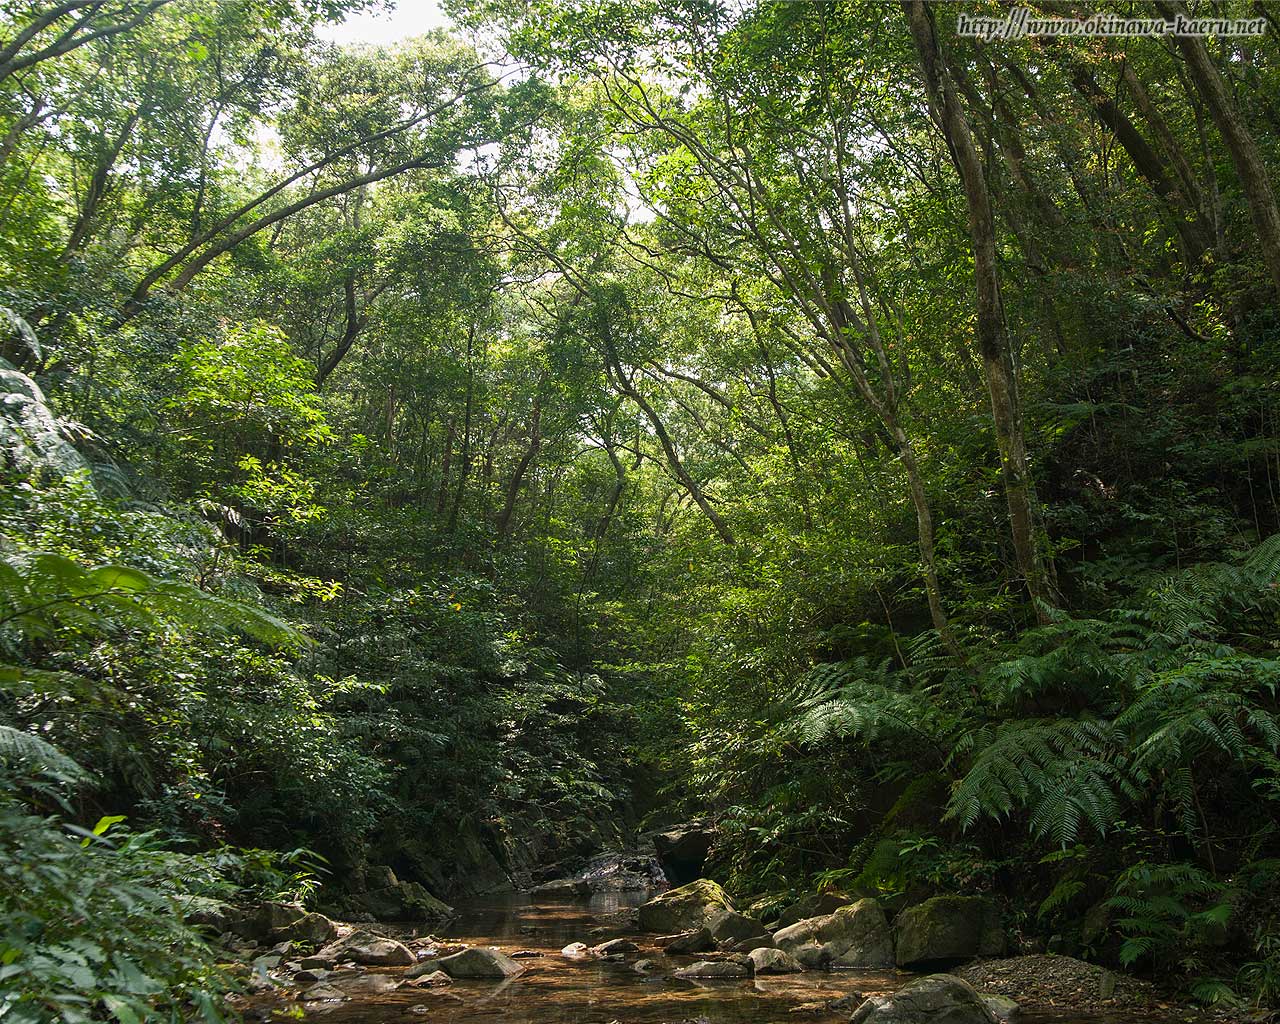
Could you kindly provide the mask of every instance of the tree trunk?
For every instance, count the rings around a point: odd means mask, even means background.
[[[500,541],[506,537],[510,527],[519,493],[525,475],[540,449],[541,444],[540,421],[541,412],[540,397],[535,397],[530,426],[530,443],[518,464],[508,485],[505,503],[497,523],[497,530]]]
[[[920,59],[927,95],[959,171],[966,192],[977,292],[978,341],[983,361],[991,403],[1016,560],[1039,621],[1044,622],[1055,599],[1040,548],[1037,503],[1027,455],[1015,369],[1005,322],[998,273],[994,220],[984,171],[937,39],[930,6],[923,0],[902,0]]]
[[[1072,63],[1068,69],[1073,85],[1090,106],[1099,122],[1113,134],[1132,161],[1137,171],[1162,201],[1183,244],[1186,259],[1190,265],[1198,263],[1212,243],[1212,230],[1204,218],[1202,211],[1195,206],[1193,197],[1183,196],[1181,188],[1172,181],[1162,160],[1129,118],[1101,88],[1086,67]]]
[[[1250,208],[1265,262],[1276,288],[1280,293],[1280,210],[1261,154],[1202,39],[1190,36],[1175,36],[1176,43],[1185,57],[1190,75],[1226,144]],[[1187,12],[1179,0],[1159,0],[1159,7],[1168,19]]]
[[[447,529],[450,534],[455,533],[465,493],[466,484],[471,470],[472,460],[472,449],[471,442],[475,376],[473,358],[475,328],[473,324],[468,330],[467,351],[467,379],[460,469],[458,481],[448,520]]]

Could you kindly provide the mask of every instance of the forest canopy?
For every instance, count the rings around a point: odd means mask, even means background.
[[[696,816],[715,823],[712,875],[742,901],[825,890],[874,895],[893,909],[941,892],[993,896],[1022,941],[1158,977],[1223,1006],[1280,1004],[1280,204],[1280,13],[1271,2],[1029,2],[1033,15],[1255,19],[1260,34],[983,38],[957,32],[957,15],[1006,19],[1003,1],[451,0],[449,27],[384,46],[333,43],[327,28],[379,6],[356,0],[0,0],[0,1016],[19,1021],[219,1019],[235,986],[198,916],[223,903],[297,900],[335,915],[403,916],[573,865],[655,823]],[[375,873],[402,880],[390,911],[369,904]]]

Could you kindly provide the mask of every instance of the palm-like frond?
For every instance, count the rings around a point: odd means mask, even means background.
[[[852,661],[819,665],[809,672],[796,696],[795,704],[798,714],[789,724],[789,731],[798,743],[813,744],[831,738],[855,738],[866,744],[893,737],[906,738],[917,744],[923,739],[930,747],[940,749],[939,740],[953,722],[953,718],[933,704],[925,693],[904,687],[891,671],[888,662],[872,663],[863,658]]]
[[[76,778],[85,776],[84,769],[74,760],[39,736],[8,726],[0,725],[0,762],[18,761],[23,763],[26,767],[58,774],[70,778]]]
[[[984,816],[1002,819],[1023,806],[1030,812],[1030,827],[1036,835],[1065,845],[1076,840],[1086,824],[1102,834],[1118,818],[1121,799],[1136,793],[1117,752],[1124,738],[1112,723],[1100,720],[1045,720],[1014,721],[1002,725],[982,748],[952,795],[947,815],[967,829]]]

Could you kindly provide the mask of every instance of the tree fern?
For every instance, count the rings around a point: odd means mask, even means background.
[[[1204,563],[1165,577],[1151,587],[1146,598],[1153,625],[1180,641],[1215,636],[1227,613],[1247,609],[1264,601],[1273,603],[1277,600],[1273,585],[1280,581],[1280,533],[1261,542],[1237,565],[1226,563]]]
[[[926,695],[900,687],[887,662],[871,663],[864,658],[848,662],[819,665],[809,672],[796,695],[795,703],[798,714],[789,724],[788,731],[798,743],[813,744],[831,738],[854,738],[868,744],[884,739],[904,738],[918,745],[922,740],[938,755],[946,754],[941,739],[955,720],[931,702]]]
[[[41,737],[9,726],[0,725],[0,762],[19,762],[28,770],[46,771],[68,778],[82,777],[85,773],[78,763]]]
[[[1119,816],[1122,798],[1134,795],[1134,788],[1116,753],[1124,738],[1111,723],[1099,720],[1051,720],[1018,720],[1000,726],[992,740],[981,749],[954,791],[946,815],[968,829],[984,816],[1003,819],[1019,808],[1028,809],[1032,833],[1062,845],[1076,841],[1086,824],[1099,833],[1106,832]]]

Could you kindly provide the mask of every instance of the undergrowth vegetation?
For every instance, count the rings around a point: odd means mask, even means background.
[[[1063,951],[1148,975],[1209,1003],[1274,1006],[1280,995],[1280,279],[1277,21],[1267,4],[1215,4],[1268,21],[1267,36],[988,40],[957,35],[952,4],[686,0],[452,0],[453,27],[384,47],[332,43],[363,1],[0,0],[0,1016],[24,1022],[217,1020],[234,985],[196,921],[221,903],[289,899],[335,913],[369,913],[367,879],[397,875],[428,905],[575,871],[593,853],[682,815],[715,821],[713,873],[743,900],[827,890],[878,895],[892,912],[935,893],[992,894],[1019,949]]]

